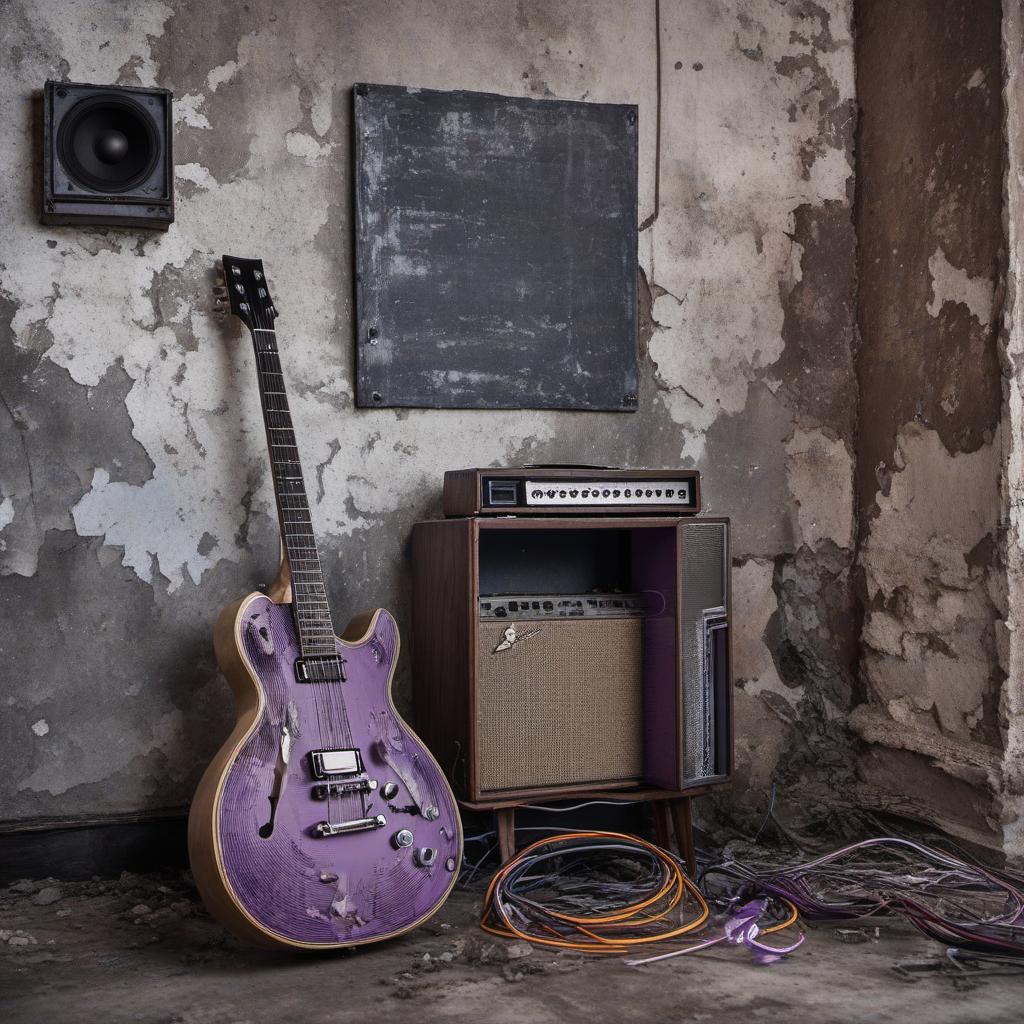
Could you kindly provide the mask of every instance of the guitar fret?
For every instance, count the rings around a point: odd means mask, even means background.
[[[293,612],[303,655],[335,654],[337,649],[323,572],[312,526],[309,500],[306,494],[299,449],[288,403],[284,375],[277,349],[274,329],[260,327],[252,330],[259,386],[269,449],[272,476],[276,492],[280,527],[292,580]]]

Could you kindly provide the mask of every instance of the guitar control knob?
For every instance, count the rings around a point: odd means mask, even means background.
[[[456,859],[453,857],[449,857],[446,861],[445,866],[447,871],[454,872],[457,865]]]
[[[395,849],[401,849],[411,847],[414,841],[414,835],[409,829],[401,829],[393,834],[391,841]]]
[[[418,867],[429,867],[433,865],[437,856],[436,848],[424,847],[416,850],[414,854],[414,860]]]
[[[390,800],[397,796],[399,788],[397,784],[394,781],[385,783],[381,789],[381,794],[384,799]]]
[[[433,805],[427,805],[422,809],[422,814],[425,819],[429,821],[434,821],[438,819],[439,815],[439,811],[437,807]]]

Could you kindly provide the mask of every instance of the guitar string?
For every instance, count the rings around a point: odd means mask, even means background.
[[[288,532],[284,516],[286,488],[285,483],[277,480],[275,471],[271,412],[282,412],[290,424],[291,418],[282,378],[280,388],[283,409],[272,409],[264,377],[265,373],[274,372],[272,362],[266,358],[256,331],[272,331],[276,342],[276,333],[257,312],[253,317],[257,326],[251,331],[257,367],[272,473],[274,480],[275,499],[281,516],[281,528],[287,556],[289,544]],[[319,684],[315,681],[312,685],[311,695],[317,724],[317,730],[321,747],[331,746],[324,738],[324,719],[330,722],[325,710],[322,715]],[[301,656],[303,643],[302,628],[298,614],[300,607],[298,588],[293,578],[292,583],[295,604],[293,610],[297,637]],[[326,806],[327,820],[332,821],[332,809],[329,785],[326,794]],[[251,303],[253,310],[257,304]]]
[[[270,411],[280,411],[286,416],[291,440],[288,461],[296,465],[301,485],[301,496],[305,502],[305,509],[294,509],[305,513],[309,546],[313,552],[318,580],[308,586],[315,592],[319,588],[319,601],[323,602],[326,613],[311,613],[314,626],[319,617],[319,633],[323,630],[325,623],[333,641],[330,645],[335,656],[339,657],[330,613],[324,576],[313,529],[311,516],[294,429],[288,405],[283,373],[276,342],[276,328],[261,308],[254,316],[261,332],[269,333],[274,341],[264,350],[253,332],[254,347],[260,373],[273,373],[279,378],[283,410],[271,410],[268,402],[264,402],[266,427],[270,427]],[[345,745],[351,747],[353,740],[344,698],[325,681],[315,681],[313,694],[319,733],[323,744],[323,720],[326,720],[331,733],[331,747],[335,733],[340,733]],[[292,583],[295,600],[296,631],[302,648],[303,636],[300,613],[305,583],[299,583],[293,576]],[[288,493],[282,482],[279,490],[275,480],[286,550],[291,539],[284,516],[285,504],[283,497]],[[328,820],[333,820],[329,782],[326,792]],[[321,636],[315,646],[326,646]],[[344,805],[346,797],[341,796],[338,803]],[[268,428],[268,444],[272,442]]]

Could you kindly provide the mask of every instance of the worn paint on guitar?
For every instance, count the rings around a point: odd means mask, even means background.
[[[306,944],[354,944],[403,931],[434,911],[450,890],[461,848],[457,811],[450,790],[434,761],[395,713],[388,693],[398,647],[396,621],[383,609],[375,615],[368,638],[353,646],[338,642],[339,654],[346,660],[346,684],[298,684],[293,666],[299,654],[290,607],[256,595],[245,602],[236,620],[240,652],[263,689],[265,706],[257,724],[236,753],[220,788],[215,817],[220,862],[239,907],[259,926],[292,942]],[[367,776],[379,783],[375,791],[330,799],[332,820],[347,820],[384,813],[386,828],[324,838],[313,836],[311,827],[328,816],[327,802],[312,799],[313,778],[307,755],[312,749],[351,747],[362,750]],[[272,835],[261,839],[260,828],[268,823],[283,726],[291,736],[286,781],[279,798]],[[414,832],[414,846],[396,850],[389,840],[401,828]],[[414,853],[423,846],[438,851],[432,867],[419,867]],[[380,794],[386,782],[398,783],[398,794],[389,801]],[[432,805],[440,814],[429,822],[421,812]]]

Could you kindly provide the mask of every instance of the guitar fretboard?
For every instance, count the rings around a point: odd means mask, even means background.
[[[274,331],[268,328],[253,328],[252,334],[256,356],[259,384],[281,531],[291,575],[294,614],[303,657],[336,653],[335,637],[322,570],[312,525],[299,454],[296,443]]]

